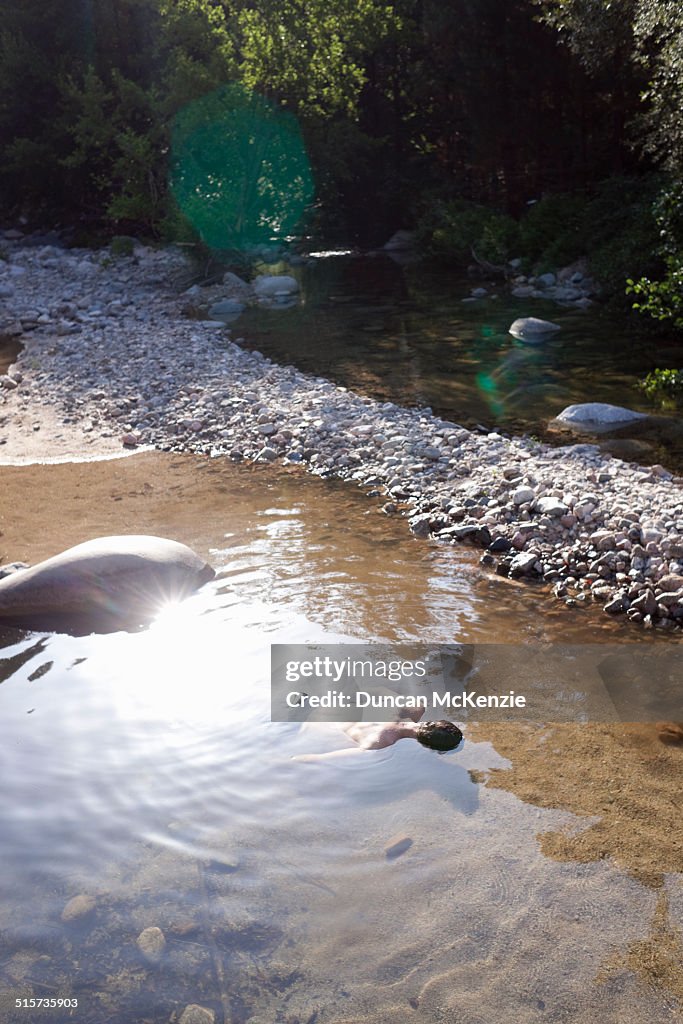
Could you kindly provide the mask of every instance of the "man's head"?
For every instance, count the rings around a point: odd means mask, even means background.
[[[451,750],[457,747],[463,739],[462,731],[453,723],[445,721],[419,723],[416,728],[416,739],[424,746],[443,752]]]

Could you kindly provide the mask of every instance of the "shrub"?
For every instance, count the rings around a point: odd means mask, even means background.
[[[657,320],[670,321],[678,330],[683,330],[683,182],[669,182],[661,190],[652,208],[653,219],[658,229],[657,243],[654,247],[655,256],[659,258],[659,267],[639,267],[640,278],[630,277],[627,282],[627,292],[643,299],[633,304],[633,308],[649,315]],[[658,280],[651,279],[656,275]]]
[[[111,254],[115,256],[132,256],[135,244],[135,239],[129,236],[117,235],[112,238],[110,245]]]
[[[673,406],[683,401],[683,371],[675,369],[661,369],[657,368],[651,372],[643,379],[638,382],[638,388],[644,392],[649,398],[659,402],[663,406]]]
[[[502,213],[462,200],[456,200],[436,205],[422,220],[418,227],[418,232],[425,246],[436,255],[447,256],[460,263],[466,263],[477,258],[496,264],[503,264],[516,253],[518,244],[518,226],[514,219]]]
[[[519,225],[521,255],[533,264],[536,269],[552,269],[569,264],[584,255],[586,250],[582,232],[582,223],[586,202],[584,197],[564,193],[546,196],[529,208]]]

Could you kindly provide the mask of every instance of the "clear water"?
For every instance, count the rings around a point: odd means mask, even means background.
[[[477,424],[553,440],[549,422],[570,403],[606,402],[650,413],[658,412],[635,384],[656,366],[679,366],[681,347],[660,337],[658,341],[596,306],[587,312],[545,301],[512,298],[500,282],[484,282],[491,296],[473,303],[462,301],[480,281],[470,281],[433,265],[419,263],[400,266],[385,256],[359,257],[346,256],[315,260],[297,270],[301,285],[301,305],[286,309],[249,309],[233,327],[233,337],[243,336],[246,343],[276,358],[382,400],[432,408],[438,414],[470,427]],[[637,429],[638,443],[622,450],[636,461],[683,465],[683,428],[672,414],[651,427]],[[514,319],[531,315],[557,322],[562,330],[542,345],[525,345],[507,332]]]
[[[562,810],[542,810],[474,781],[469,773],[507,764],[488,742],[467,741],[462,751],[440,756],[409,741],[340,761],[302,762],[295,755],[333,750],[344,743],[335,727],[269,723],[269,643],[329,640],[591,640],[624,636],[618,624],[546,605],[539,592],[482,574],[473,552],[417,542],[362,495],[328,482],[203,461],[144,454],[112,464],[12,468],[12,483],[52,490],[54,526],[72,542],[94,532],[121,532],[134,514],[148,532],[170,533],[206,554],[224,576],[180,607],[166,609],[147,632],[78,638],[5,632],[0,653],[0,823],[2,846],[0,929],[0,1021],[163,1022],[192,1002],[214,1010],[217,1022],[316,1024],[529,1021],[670,1022],[674,1004],[666,990],[642,988],[627,970],[597,974],[614,953],[647,934],[658,896],[609,863],[556,863],[539,853],[538,833],[568,824],[587,825]],[[135,939],[147,927],[161,927],[168,943],[157,965],[142,958]],[[77,997],[78,1010],[13,1010],[14,998]],[[71,922],[60,919],[67,902],[79,894],[94,898],[94,910]],[[669,875],[671,915],[683,923],[683,876]],[[392,860],[385,851],[398,837],[413,840],[404,854]],[[87,493],[77,524],[62,513]]]

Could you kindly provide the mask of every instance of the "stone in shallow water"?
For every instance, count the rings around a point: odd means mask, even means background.
[[[510,576],[536,575],[535,565],[539,556],[534,552],[523,552],[513,558],[509,571]]]
[[[431,534],[431,518],[428,514],[415,517],[410,523],[410,530],[417,538],[428,538]]]
[[[161,929],[155,926],[144,929],[139,935],[136,941],[138,948],[146,960],[152,963],[159,963],[162,957],[166,946],[166,939]]]
[[[253,285],[255,293],[260,297],[274,297],[278,295],[292,294],[297,292],[299,289],[298,283],[295,278],[287,275],[258,275],[254,280]]]
[[[241,313],[245,309],[245,305],[239,301],[233,298],[228,298],[219,301],[210,306],[208,312],[210,318],[215,319],[226,315],[237,314]]]
[[[535,343],[545,341],[555,333],[560,330],[560,325],[534,317],[519,318],[513,322],[509,329],[509,333],[521,340],[530,343]]]
[[[12,575],[17,572],[21,571],[28,568],[28,564],[18,561],[0,565],[0,579]]]
[[[38,629],[90,630],[109,631],[152,620],[169,601],[180,600],[214,577],[214,570],[187,546],[164,538],[132,535],[99,538],[79,545],[34,566],[0,579],[0,623]]]
[[[399,835],[391,838],[385,846],[385,853],[387,860],[394,860],[401,856],[408,851],[413,844],[413,839],[406,835]]]
[[[628,408],[616,406],[606,403],[581,403],[568,406],[557,415],[556,420],[568,426],[586,430],[605,429],[626,424],[649,418],[647,414],[637,412]]]
[[[85,894],[79,894],[68,901],[63,910],[61,916],[61,920],[65,923],[70,923],[84,919],[92,914],[96,907],[96,901],[92,896]]]
[[[215,1024],[215,1014],[212,1009],[208,1009],[197,1004],[189,1004],[184,1010],[180,1018],[179,1024]]]

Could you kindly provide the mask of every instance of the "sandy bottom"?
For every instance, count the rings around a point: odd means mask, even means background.
[[[165,536],[187,544],[208,558],[208,538],[216,535],[211,524],[229,519],[227,486],[220,466],[207,460],[173,456],[152,452],[144,452],[126,458],[100,457],[97,461],[65,462],[31,465],[0,465],[0,561],[23,561],[32,564],[92,537],[132,532]]]

